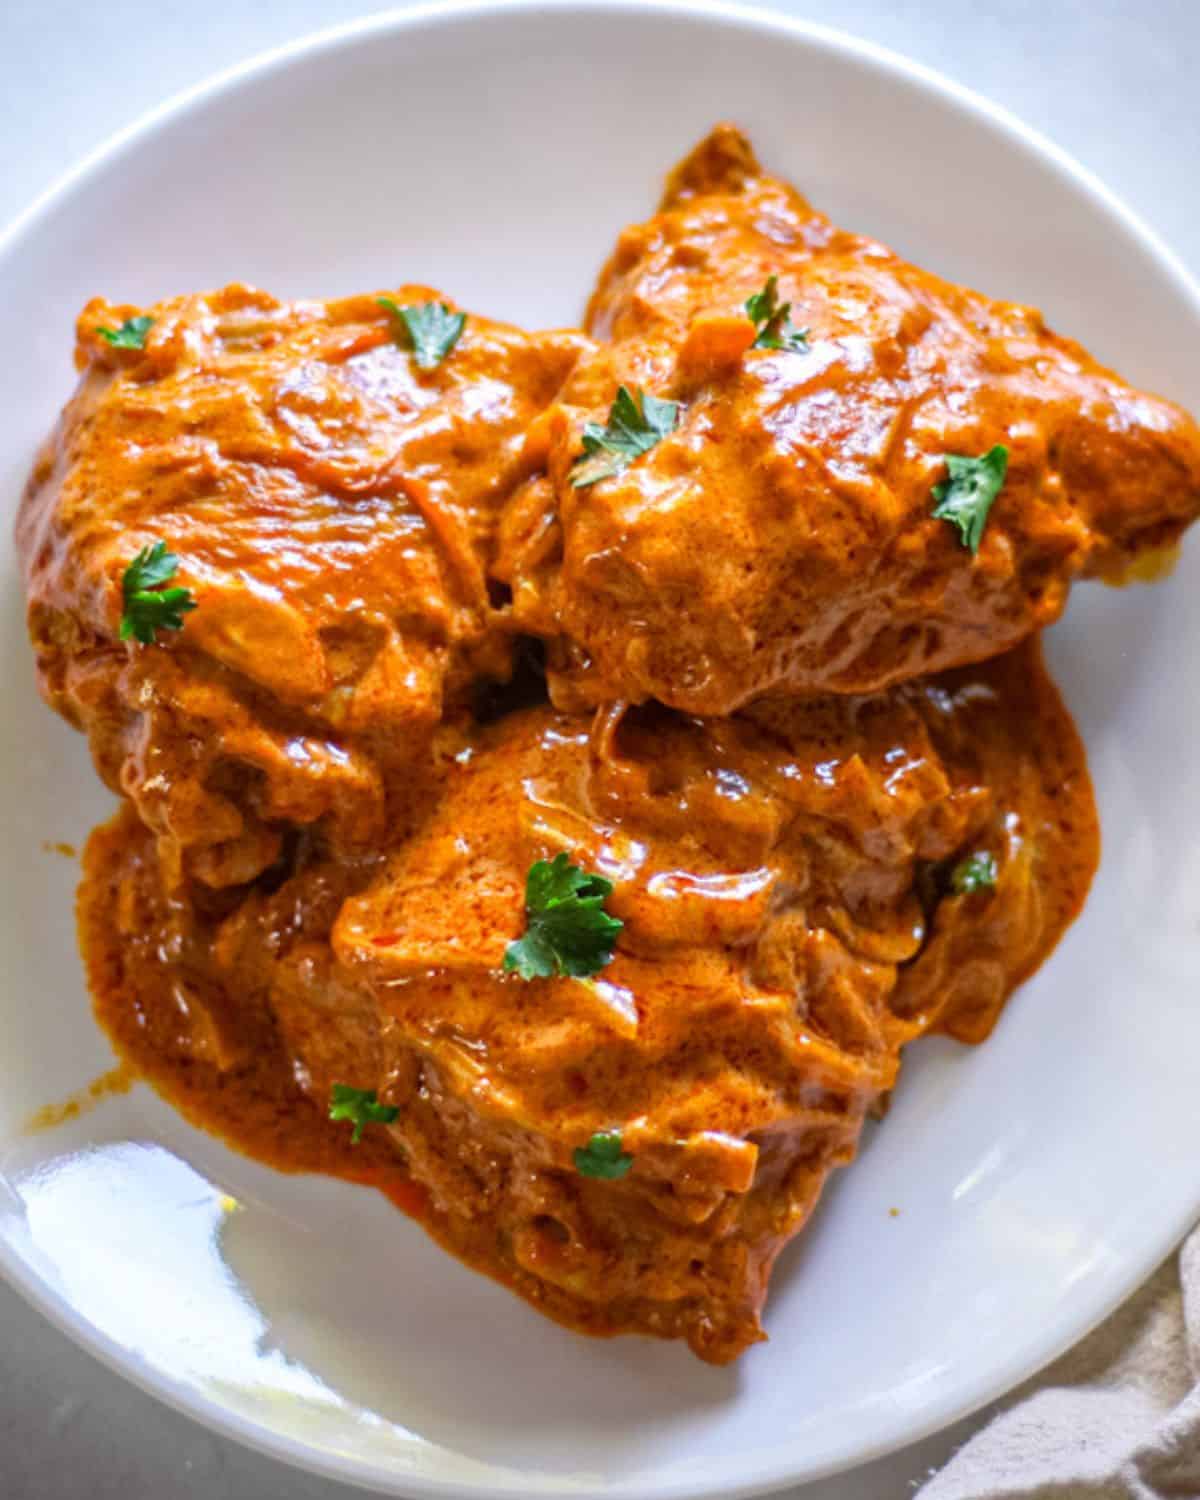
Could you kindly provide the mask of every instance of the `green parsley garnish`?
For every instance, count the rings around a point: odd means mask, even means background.
[[[951,455],[944,456],[949,477],[933,487],[932,494],[937,503],[932,513],[934,517],[946,520],[958,529],[962,545],[977,554],[990,509],[1005,481],[1008,462],[1008,448],[999,443],[979,458]]]
[[[117,330],[99,325],[94,331],[114,348],[144,350],[147,335],[155,320],[145,314],[126,319]]]
[[[997,860],[990,851],[980,851],[964,858],[954,868],[950,877],[950,886],[956,894],[968,894],[979,891],[994,889],[998,876]]]
[[[399,1112],[397,1108],[379,1103],[375,1090],[362,1090],[342,1084],[333,1084],[328,1115],[331,1121],[348,1120],[354,1123],[351,1144],[358,1144],[361,1140],[365,1126],[369,1123],[389,1124],[395,1121]]]
[[[122,582],[124,606],[119,632],[120,640],[133,638],[145,645],[153,645],[157,630],[180,630],[183,625],[183,615],[197,607],[190,590],[182,587],[162,588],[176,574],[179,559],[166,550],[166,543],[159,541],[142,549],[124,572]]]
[[[416,365],[423,370],[433,369],[450,353],[463,332],[467,314],[453,311],[447,304],[432,302],[418,305],[400,306],[392,298],[380,297],[376,301],[393,316],[395,332],[402,335],[396,342],[406,343],[412,349]]]
[[[808,329],[795,329],[790,322],[791,303],[780,303],[778,297],[778,277],[771,274],[762,289],[747,299],[744,305],[746,313],[759,330],[751,348],[789,351],[802,353],[809,352]]]
[[[623,922],[603,912],[603,902],[612,892],[612,883],[599,875],[589,874],[570,862],[566,853],[559,853],[553,862],[535,860],[528,872],[525,897],[527,926],[524,935],[507,946],[503,962],[505,972],[516,971],[525,979],[565,976],[583,978],[593,975],[609,963]]]
[[[585,453],[576,459],[571,469],[570,482],[574,488],[586,487],[618,474],[631,462],[654,447],[677,427],[680,405],[639,391],[635,394],[622,384],[612,404],[606,426],[588,422],[584,428],[582,440]]]
[[[607,1180],[621,1179],[630,1171],[634,1157],[622,1150],[622,1135],[620,1130],[595,1132],[584,1147],[574,1149],[573,1160],[577,1171],[583,1176]]]

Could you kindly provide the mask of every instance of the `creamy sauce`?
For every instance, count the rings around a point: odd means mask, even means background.
[[[96,1078],[63,1100],[42,1106],[28,1120],[25,1127],[28,1132],[33,1133],[54,1129],[87,1113],[108,1098],[127,1093],[141,1075],[128,1061],[124,1061]]]
[[[192,1122],[280,1171],[324,1173],[377,1189],[463,1259],[575,1329],[684,1338],[703,1359],[724,1363],[764,1336],[759,1318],[774,1257],[805,1224],[830,1173],[853,1159],[864,1120],[884,1114],[906,1045],[933,1031],[979,1043],[1081,909],[1100,851],[1084,748],[1042,663],[1039,639],[1078,576],[1156,577],[1200,503],[1200,433],[1184,412],[1130,388],[1028,310],[952,286],[828,221],[760,167],[738,132],[722,126],[674,172],[659,214],[621,235],[589,305],[589,333],[528,334],[471,314],[449,358],[422,370],[375,296],[286,303],[241,285],[156,304],[145,349],[111,349],[96,332],[136,311],[96,300],[79,319],[80,386],[34,468],[17,525],[42,695],[88,735],[99,772],[126,804],[87,844],[77,923],[95,1009],[122,1067],[36,1119],[41,1129],[144,1077]],[[613,883],[606,910],[623,923],[611,964],[589,977],[526,980],[503,969],[507,945],[522,932],[529,867],[560,853]],[[571,483],[585,423],[604,420],[619,380],[678,403],[679,425],[624,470],[587,489]],[[170,544],[197,608],[149,647],[119,640],[125,566],[154,538]],[[997,442],[1011,451],[977,555],[931,510],[947,453],[980,454]],[[743,303],[773,275],[811,339],[808,353],[756,347]],[[334,1084],[374,1092],[393,1118],[368,1124],[360,1145],[327,1113]],[[593,1135],[619,1130],[628,1172],[609,1181],[578,1169]],[[965,859],[992,872],[974,891],[954,878]],[[441,300],[430,288],[408,287],[397,302]]]
[[[1033,647],[1006,659],[867,700],[763,704],[745,719],[706,725],[644,710],[591,734],[545,708],[520,711],[472,734],[472,754],[453,761],[423,824],[380,858],[346,863],[314,844],[288,874],[240,893],[165,894],[154,842],[128,807],[90,839],[79,903],[80,934],[97,1015],[121,1056],[196,1124],[279,1170],[324,1172],[379,1189],[455,1253],[571,1326],[601,1335],[630,1329],[686,1337],[705,1358],[724,1360],[753,1340],[769,1262],[809,1215],[828,1171],[851,1158],[860,1125],[894,1086],[901,1046],[932,1029],[982,1041],[1012,988],[1041,962],[1081,906],[1099,851],[1084,753]],[[499,972],[505,944],[520,931],[524,871],[560,846],[616,882],[610,908],[627,923],[613,964],[593,981],[524,983]],[[994,892],[957,898],[941,884],[929,910],[916,899],[917,876],[983,846],[1000,868]],[[394,1128],[369,1127],[359,1147],[325,1112],[332,1082],[375,1088],[400,1111]],[[590,1184],[573,1172],[572,1147],[619,1121],[637,1168],[623,1183]],[[785,1190],[774,1162],[793,1162]]]
[[[869,238],[836,227],[788,184],[764,171],[742,133],[721,125],[671,174],[658,214],[622,232],[591,297],[584,326],[602,345],[571,374],[548,466],[553,484],[534,489],[504,540],[496,571],[513,587],[516,616],[533,632],[550,637],[553,695],[562,706],[655,699],[691,713],[725,716],[765,693],[863,692],[1005,651],[1061,614],[1075,579],[1151,576],[1200,509],[1200,427],[1173,402],[1133,389],[1029,308],[949,283]],[[571,470],[587,422],[603,424],[616,380],[680,404],[677,429],[613,480],[576,489]],[[946,477],[946,454],[981,456],[998,443],[1008,450],[1007,477],[990,511],[976,557],[934,510],[932,488]],[[754,333],[743,306],[772,276],[809,344],[803,354],[745,345]]]
[[[372,1133],[358,1147],[350,1148],[348,1128],[331,1123],[296,1084],[292,1061],[277,1042],[269,1015],[259,1007],[244,1015],[245,1041],[235,1070],[200,1057],[192,1017],[180,1006],[181,967],[162,960],[178,939],[170,912],[158,905],[153,844],[126,807],[88,840],[77,908],[79,937],[97,1017],[124,1061],[118,1075],[124,1080],[140,1077],[152,1082],[187,1119],[279,1171],[328,1173],[396,1192],[404,1175],[389,1144]],[[153,914],[151,922],[131,936],[121,919],[136,899],[139,917]],[[203,977],[212,984],[216,973],[210,970]]]

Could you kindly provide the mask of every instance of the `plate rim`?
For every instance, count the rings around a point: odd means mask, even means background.
[[[1200,328],[1200,284],[1177,253],[1092,170],[1014,113],[954,79],[891,48],[833,26],[731,0],[422,0],[412,6],[379,11],[310,32],[254,54],[169,96],[103,140],[60,175],[0,230],[0,272],[26,236],[80,186],[149,136],[223,96],[300,62],[379,34],[464,23],[507,14],[548,13],[641,13],[723,24],[834,52],[938,96],[986,125],[1069,181],[1133,239],[1191,310]],[[522,1494],[514,1485],[414,1475],[361,1458],[343,1456],[272,1429],[149,1363],[78,1313],[42,1274],[0,1237],[0,1278],[73,1344],[154,1399],[224,1437],[302,1471],[365,1490],[419,1500],[485,1500]],[[906,1448],[965,1418],[1040,1371],[1102,1323],[1177,1247],[1200,1214],[1200,1185],[1194,1203],[1139,1257],[1134,1257],[1118,1297],[1101,1302],[1021,1358],[1013,1357],[965,1387],[959,1399],[926,1421],[903,1426],[895,1418],[872,1444],[810,1465],[784,1444],[770,1447],[750,1476],[733,1483],[668,1474],[632,1476],[649,1500],[745,1500],[854,1469]],[[606,1500],[635,1493],[624,1476],[612,1483],[562,1481],[560,1489],[539,1492],[579,1500]]]

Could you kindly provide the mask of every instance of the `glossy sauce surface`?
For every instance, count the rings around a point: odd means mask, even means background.
[[[1059,617],[1075,578],[1126,573],[1142,553],[1172,543],[1200,511],[1200,429],[1180,407],[1128,386],[1075,343],[1049,330],[1037,309],[992,300],[907,263],[886,246],[836,227],[792,188],[764,172],[741,133],[722,125],[671,174],[659,214],[622,232],[588,305],[587,328],[602,344],[573,374],[556,409],[549,482],[537,482],[512,503],[498,569],[514,588],[514,610],[526,628],[553,639],[554,695],[560,706],[655,698],[689,712],[723,716],[765,693],[859,692],[997,654]],[[579,490],[571,482],[585,421],[603,423],[618,382],[681,403],[678,429],[616,478]],[[933,487],[946,477],[946,454],[979,457],[999,443],[1008,449],[1007,479],[991,511],[977,557],[934,511]],[[808,344],[804,352],[751,347],[756,331],[743,306],[773,276]]]
[[[379,1188],[455,1253],[573,1328],[684,1338],[702,1359],[726,1363],[764,1335],[760,1318],[772,1266],[895,1083],[904,1046],[933,1030],[978,1043],[1082,907],[1100,842],[1083,746],[1042,663],[1039,630],[1062,611],[1072,579],[1152,577],[1200,506],[1200,434],[1184,412],[1130,388],[1029,310],[950,285],[832,224],[760,167],[740,134],[721,126],[671,176],[660,214],[621,235],[588,305],[588,333],[529,334],[473,315],[446,358],[424,372],[375,296],[287,304],[243,286],[157,304],[144,350],[112,350],[100,335],[135,310],[95,301],[79,320],[80,385],[32,474],[17,523],[40,686],[48,702],[89,735],[100,775],[128,801],[87,846],[78,925],[97,1015],[130,1070],[154,1083],[189,1119],[280,1170],[323,1172]],[[560,853],[613,886],[605,908],[623,923],[611,962],[586,978],[524,979],[503,969],[507,946],[523,932],[529,868]],[[603,422],[620,382],[680,403],[679,427],[619,473],[585,489],[570,483],[586,421]],[[151,646],[118,639],[124,568],[153,540],[168,543],[198,607]],[[1009,448],[1009,471],[974,556],[930,504],[948,453],[978,455],[997,442]],[[808,350],[757,349],[744,301],[774,275]],[[328,1112],[334,1085],[372,1092],[385,1111],[359,1143]],[[619,1131],[626,1175],[593,1177],[578,1166],[594,1135]],[[429,288],[405,287],[396,303],[440,300]]]
[[[446,1245],[564,1321],[591,1332],[643,1331],[685,1337],[702,1356],[723,1362],[762,1334],[757,1321],[773,1257],[809,1215],[829,1170],[851,1159],[863,1120],[894,1084],[902,1045],[932,1028],[981,1041],[1012,988],[1047,954],[1082,903],[1099,848],[1083,750],[1033,648],[987,665],[869,698],[766,702],[741,719],[704,723],[658,709],[603,713],[587,724],[542,707],[519,711],[473,733],[420,826],[390,853],[348,864],[314,842],[256,890],[166,900],[152,842],[128,812],[92,838],[79,912],[97,1013],[120,1050],[195,1121],[283,1169],[324,1171],[377,1185],[422,1218]],[[560,851],[614,881],[609,909],[626,923],[614,962],[593,980],[524,981],[499,971],[506,944],[521,931],[523,879],[531,861]],[[323,1112],[335,1081],[376,1090],[399,1114],[355,1149]],[[572,1169],[572,1153],[595,1131],[619,1126],[635,1167],[621,1183],[588,1181]],[[958,896],[947,881],[957,859],[983,850],[997,861],[995,889]]]
[[[38,460],[20,508],[17,529],[42,695],[89,734],[99,771],[170,844],[183,873],[217,886],[251,880],[278,857],[281,826],[324,821],[346,847],[370,846],[404,814],[391,799],[398,774],[404,787],[424,773],[441,725],[461,711],[476,677],[507,675],[511,637],[497,622],[484,575],[497,515],[511,489],[539,463],[527,429],[553,397],[586,340],[574,333],[530,334],[471,314],[449,360],[421,371],[374,295],[329,302],[283,302],[246,286],[154,305],[145,350],[111,348],[98,334],[137,310],[95,300],[78,324],[79,387]],[[189,589],[198,605],[169,651],[118,641],[123,572],[140,548],[160,540],[180,559],[176,583]],[[398,304],[420,305],[441,295],[425,287],[403,287],[390,294]]]

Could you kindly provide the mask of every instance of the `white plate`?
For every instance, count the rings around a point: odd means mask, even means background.
[[[1200,575],[1194,546],[1174,580],[1152,591],[1080,590],[1050,654],[1088,743],[1105,826],[1104,862],[1085,915],[979,1052],[935,1041],[915,1049],[891,1116],[780,1267],[766,1317],[772,1340],[730,1371],[702,1367],[681,1348],[632,1339],[592,1343],[562,1331],[452,1261],[375,1194],[333,1182],[273,1175],[189,1129],[144,1087],[53,1133],[27,1134],[23,1121],[112,1062],[89,1016],[75,951],[71,904],[76,868],[43,850],[45,840],[79,841],[107,809],[81,742],[36,702],[11,552],[5,554],[0,646],[0,784],[5,788],[0,870],[0,1267],[50,1318],[119,1371],[208,1424],[313,1470],[408,1495],[737,1496],[825,1473],[914,1439],[1002,1391],[1083,1333],[1154,1267],[1200,1209],[1195,1145],[1200,1117],[1200,719],[1191,666],[1200,632]],[[71,319],[92,292],[138,302],[239,277],[284,294],[339,294],[409,279],[442,285],[470,306],[531,324],[572,321],[618,227],[649,212],[662,172],[719,117],[741,121],[767,158],[842,222],[877,234],[947,275],[1035,304],[1134,379],[1200,407],[1200,300],[1173,259],[1089,177],[1012,120],[915,66],[819,28],[715,7],[602,3],[418,10],[353,26],[255,62],[158,112],[84,165],[0,243],[8,348],[0,372],[4,489],[14,503],[35,443],[71,386]]]

